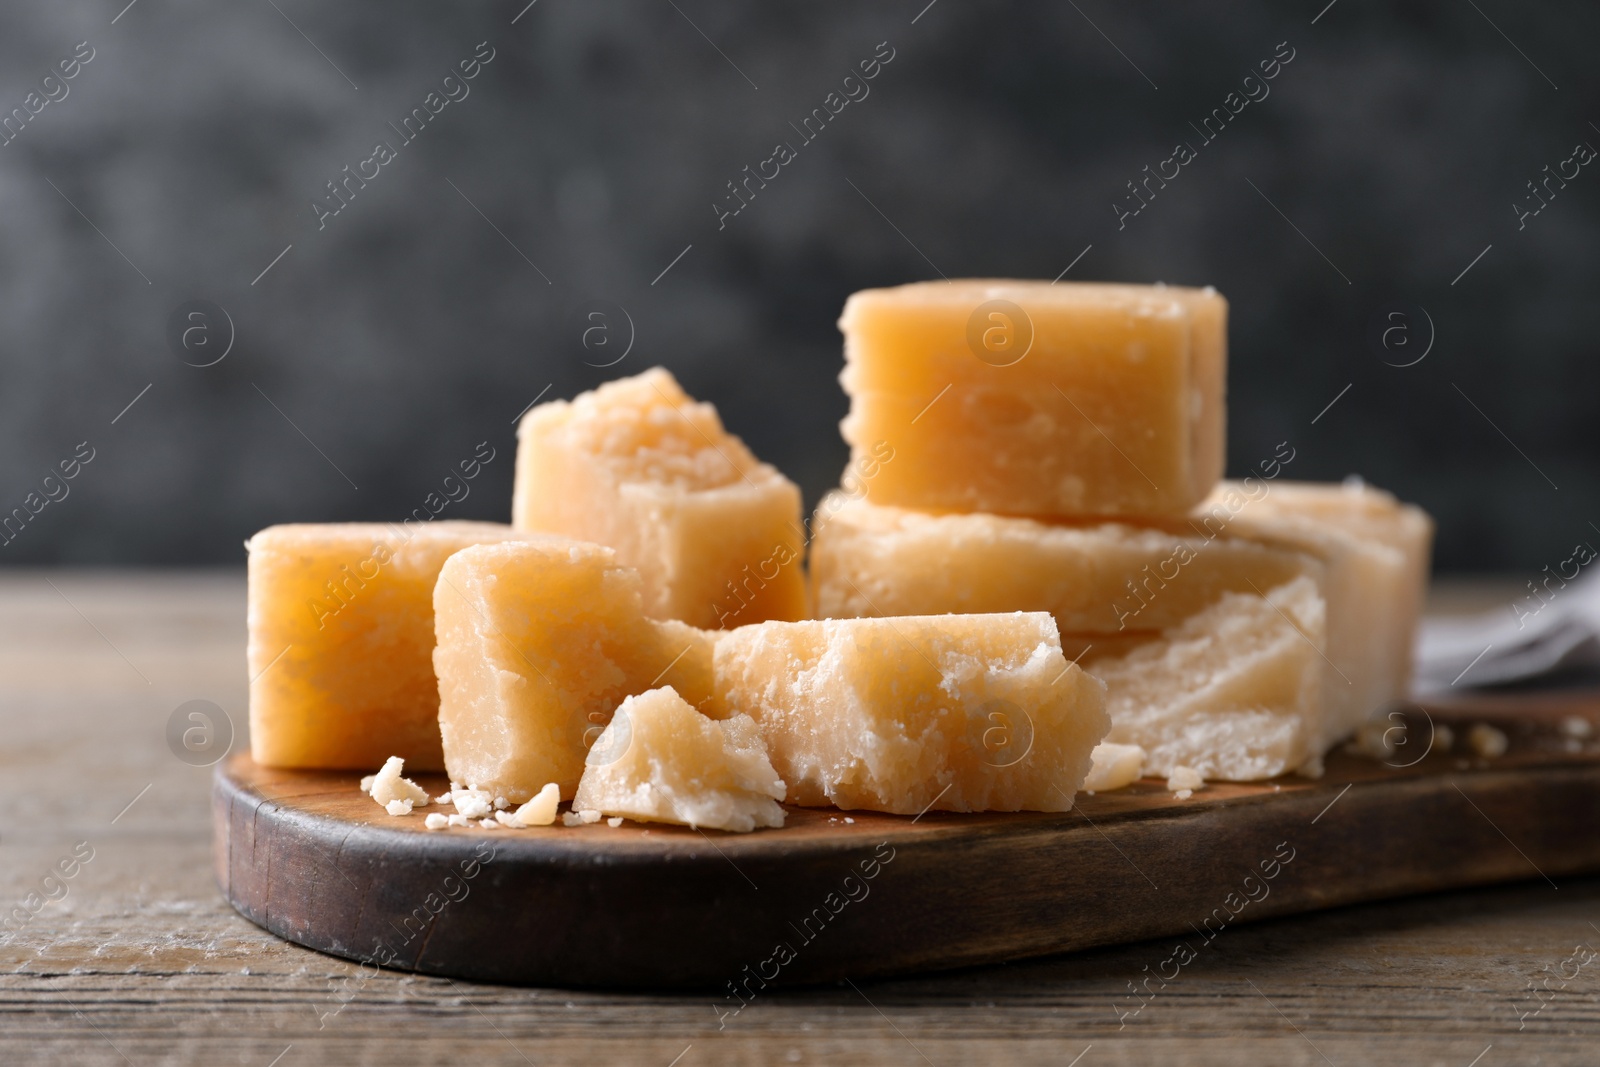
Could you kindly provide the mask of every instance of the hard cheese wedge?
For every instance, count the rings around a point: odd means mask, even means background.
[[[433,593],[437,638],[433,662],[439,681],[438,713],[446,768],[452,780],[522,803],[551,781],[569,798],[576,789],[588,751],[625,697],[667,684],[696,705],[710,703],[712,635],[678,622],[650,620],[643,615],[639,573],[620,564],[613,549],[581,542],[533,541],[479,546],[457,553],[445,563]]]
[[[269,766],[369,769],[398,754],[412,770],[437,770],[443,766],[438,721],[439,694],[431,660],[434,642],[433,587],[442,565],[452,553],[475,544],[528,538],[501,524],[436,520],[425,524],[299,524],[268,527],[247,541],[251,745],[255,762]]]
[[[1087,669],[1106,684],[1111,727],[1106,740],[1145,749],[1144,775],[1166,775],[1179,765],[1195,769],[1208,779],[1247,781],[1269,778],[1304,767],[1314,771],[1322,754],[1324,603],[1313,580],[1301,577],[1262,596],[1231,593],[1150,643],[1122,656],[1092,660]]]
[[[1229,592],[1263,592],[1301,576],[1321,577],[1321,564],[1308,554],[1233,537],[1214,538],[1117,524],[1066,525],[988,514],[932,514],[874,504],[836,492],[821,503],[814,520],[810,564],[816,614],[825,618],[1043,610],[1052,613],[1066,643],[1075,638],[1109,652],[1126,638],[1148,637],[1176,625]]]
[[[1219,479],[1223,465],[1226,303],[1215,291],[1143,286],[974,280],[926,283],[854,293],[847,302],[839,324],[845,336],[846,367],[841,377],[852,407],[841,427],[856,465],[867,465],[888,446],[894,457],[864,483],[873,502],[935,510],[978,511],[1039,516],[1138,516],[1182,514],[1199,502]]]
[[[614,547],[621,562],[641,571],[645,610],[653,617],[678,619],[700,627],[728,627],[774,619],[799,619],[806,613],[801,562],[803,547],[799,489],[769,465],[759,462],[740,439],[726,432],[713,406],[689,399],[669,372],[657,367],[638,376],[611,382],[570,402],[556,401],[535,407],[521,420],[513,505],[513,525],[520,529],[541,530]]]
[[[1408,698],[1416,627],[1426,590],[1433,523],[1420,508],[1400,504],[1390,494],[1358,484],[1328,485],[1274,481],[1224,482],[1196,512],[1190,528],[1216,531],[1318,556],[1325,565],[1324,595],[1327,602],[1327,655],[1325,745],[1351,733],[1369,716]]]
[[[736,715],[721,721],[710,719],[685,702],[670,686],[626,698],[590,751],[573,803],[574,810],[598,811],[605,815],[739,832],[783,825],[785,787],[769,760],[757,726],[748,716]]]
[[[1062,657],[1053,619],[1040,612],[1026,613],[767,623],[732,631],[717,642],[714,658],[717,693],[727,712],[747,714],[758,722],[775,767],[788,786],[790,802],[914,814],[926,810],[1066,810],[1089,769],[1091,752],[1108,728],[1102,685]]]

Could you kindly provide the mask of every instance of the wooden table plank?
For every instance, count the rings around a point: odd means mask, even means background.
[[[0,1063],[271,1065],[415,1063],[507,1065],[611,1062],[661,1065],[801,1063],[1066,1064],[1096,1065],[1161,1063],[1202,1065],[1403,1063],[1490,1067],[1506,1064],[1594,1064],[1600,1052],[1600,957],[1579,967],[1573,948],[1599,945],[1600,879],[1566,879],[1431,896],[1229,928],[1134,1016],[1128,988],[1170,955],[1170,944],[1153,942],[952,974],[771,993],[720,1025],[714,996],[610,993],[484,986],[362,969],[282,942],[234,914],[211,880],[207,769],[184,765],[166,748],[166,718],[184,700],[214,700],[244,729],[243,588],[240,574],[0,574],[0,883],[0,905],[9,915],[78,842],[88,841],[94,856],[21,929],[0,931]],[[1546,977],[1551,985],[1540,1012],[1528,985]]]

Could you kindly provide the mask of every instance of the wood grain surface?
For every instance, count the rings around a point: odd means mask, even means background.
[[[735,1016],[713,993],[611,992],[487,985],[371,968],[289,944],[239,917],[218,891],[210,852],[210,768],[183,764],[166,745],[167,719],[186,700],[213,700],[244,730],[243,574],[50,574],[0,576],[0,839],[0,907],[28,912],[28,922],[0,929],[0,1063],[272,1065],[618,1063],[687,1067],[703,1064],[1065,1064],[1330,1065],[1594,1064],[1600,1056],[1600,960],[1586,955],[1600,940],[1600,880],[1559,874],[1485,888],[1439,893],[1229,926],[1142,1004],[1129,990],[1174,956],[1174,938],[926,976],[764,991]],[[30,912],[27,900],[81,841],[94,850],[55,899]],[[1289,866],[1315,876],[1368,858],[1320,851],[1311,837]],[[1181,851],[1128,854],[1159,886],[1187,863]],[[1491,861],[1509,866],[1538,842],[1494,836]],[[988,891],[995,909],[1009,906],[1003,878]],[[1341,813],[1353,790],[1315,825],[1318,833]],[[1496,772],[1466,768],[1462,783]],[[1461,826],[1479,815],[1459,806]],[[515,905],[537,916],[537,899]]]

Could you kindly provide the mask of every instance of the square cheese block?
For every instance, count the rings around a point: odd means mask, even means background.
[[[1146,754],[1142,772],[1147,775],[1168,775],[1177,767],[1190,767],[1209,779],[1252,782],[1303,768],[1319,774],[1323,743],[1323,701],[1325,605],[1314,580],[1303,576],[1262,595],[1230,593],[1155,640],[1123,656],[1092,659],[1086,669],[1105,684],[1111,724],[1108,742],[1140,746]]]
[[[253,758],[261,765],[314,768],[370,768],[397,754],[414,770],[437,770],[443,767],[438,722],[439,693],[431,659],[434,644],[433,585],[446,559],[460,549],[477,544],[529,538],[503,524],[457,521],[407,523],[289,524],[266,528],[248,540],[248,664],[250,675],[250,729]]]
[[[864,486],[872,502],[932,510],[975,511],[1048,517],[1182,515],[1205,497],[1223,472],[1227,304],[1215,291],[1160,286],[961,280],[856,292],[847,302],[839,323],[845,338],[846,366],[840,378],[852,406],[841,428],[860,469],[893,450]]]
[[[643,615],[641,575],[620,563],[614,550],[599,545],[553,539],[476,546],[453,555],[443,566],[433,596],[437,643],[434,654],[445,767],[451,780],[522,803],[553,781],[567,798],[577,787],[587,753],[625,698],[667,684],[697,706],[712,700],[711,635],[679,622],[650,620]]]
[[[667,370],[655,368],[637,376],[611,382],[569,401],[554,401],[533,408],[521,421],[513,500],[513,526],[522,529],[545,531],[614,547],[621,562],[642,573],[645,611],[653,617],[677,619],[702,628],[726,628],[774,619],[794,620],[805,616],[801,498],[798,488],[771,466],[758,461],[741,440],[725,430],[713,405],[692,401]]]
[[[1248,480],[1223,483],[1196,512],[1189,525],[1193,530],[1249,538],[1263,544],[1305,552],[1320,558],[1326,567],[1323,591],[1327,604],[1327,743],[1348,735],[1370,716],[1409,699],[1414,642],[1427,584],[1433,523],[1421,509],[1400,503],[1389,494],[1354,482],[1342,485]]]
[[[990,514],[933,514],[885,506],[837,492],[822,500],[813,523],[810,568],[816,614],[826,618],[1047,610],[1054,616],[1065,647],[1079,639],[1106,652],[1178,624],[1229,592],[1263,592],[1301,576],[1321,577],[1322,563],[1305,553],[1232,537],[1213,538],[1121,524],[1068,525]]]
[[[739,832],[783,825],[785,785],[773,768],[757,726],[748,716],[735,715],[721,721],[710,719],[683,700],[670,686],[626,698],[588,753],[572,809],[598,811],[605,815]]]
[[[745,714],[756,720],[792,803],[914,814],[927,810],[1067,810],[1090,767],[1091,752],[1108,729],[1103,686],[1062,656],[1054,622],[1046,612],[1018,613],[1001,615],[934,616],[768,623],[737,629],[718,639],[714,655],[716,688],[724,713]]]

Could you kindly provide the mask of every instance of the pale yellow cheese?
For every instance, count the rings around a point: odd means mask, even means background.
[[[804,538],[798,488],[769,465],[759,462],[740,439],[726,431],[712,405],[691,400],[668,371],[656,368],[634,377],[611,382],[569,401],[554,401],[533,408],[521,421],[513,503],[513,525],[613,546],[621,562],[641,571],[645,609],[652,617],[677,619],[705,628],[731,627],[773,619],[799,619],[806,613],[801,565]]]
[[[531,537],[501,524],[455,521],[290,525],[271,526],[248,540],[248,667],[250,674],[250,729],[253,758],[261,765],[316,768],[367,768],[399,755],[414,770],[437,770],[443,767],[438,722],[439,695],[431,658],[434,643],[433,586],[446,557],[473,544]]]
[[[634,819],[740,832],[783,825],[785,785],[773,768],[756,725],[747,715],[734,715],[722,721],[711,720],[684,701],[670,686],[626,698],[588,754],[572,808]]]
[[[719,639],[714,654],[716,690],[726,712],[750,715],[759,725],[775,768],[788,786],[790,803],[916,814],[930,807],[942,810],[1067,810],[1090,767],[1091,752],[1107,730],[1103,686],[1062,656],[1054,622],[1047,613],[1016,613],[1004,615],[933,616],[771,623],[737,629]]]
[[[1087,792],[1095,793],[1111,791],[1125,787],[1142,777],[1146,754],[1142,746],[1103,742],[1095,747],[1091,755],[1091,769],[1083,784],[1083,789]]]
[[[1247,781],[1269,778],[1301,768],[1315,771],[1323,751],[1324,603],[1312,578],[1300,577],[1263,595],[1230,593],[1153,641],[1121,657],[1089,658],[1087,670],[1106,685],[1111,726],[1107,741],[1141,746],[1148,755],[1142,772],[1147,775],[1168,775],[1181,766],[1191,768],[1207,779]]]
[[[1344,485],[1249,480],[1223,483],[1186,524],[1193,530],[1246,538],[1315,555],[1325,563],[1323,591],[1327,604],[1327,708],[1325,744],[1350,734],[1370,715],[1408,699],[1416,628],[1426,590],[1433,523],[1419,508],[1398,503],[1390,494],[1355,483]]]
[[[1226,302],[1212,290],[1123,285],[964,280],[858,292],[848,300],[839,323],[845,337],[846,368],[840,378],[852,407],[841,428],[858,466],[893,451],[864,485],[869,500],[915,508],[1063,517],[1181,515],[1201,500],[1223,472]]]
[[[1065,650],[1070,643],[1093,644],[1102,655],[1176,625],[1229,592],[1262,592],[1301,576],[1321,577],[1322,564],[1307,554],[1226,536],[1214,538],[1117,524],[1069,525],[988,514],[934,514],[878,505],[835,492],[819,505],[809,560],[816,613],[823,618],[1048,610],[1056,620]]]
[[[521,804],[553,781],[565,797],[576,790],[586,754],[625,697],[668,684],[698,706],[712,702],[711,634],[675,621],[657,621],[644,617],[639,572],[621,565],[614,550],[593,544],[562,541],[527,541],[473,547],[451,557],[442,568],[434,594],[437,640],[433,663],[439,679],[439,714],[445,765],[451,779]]]

